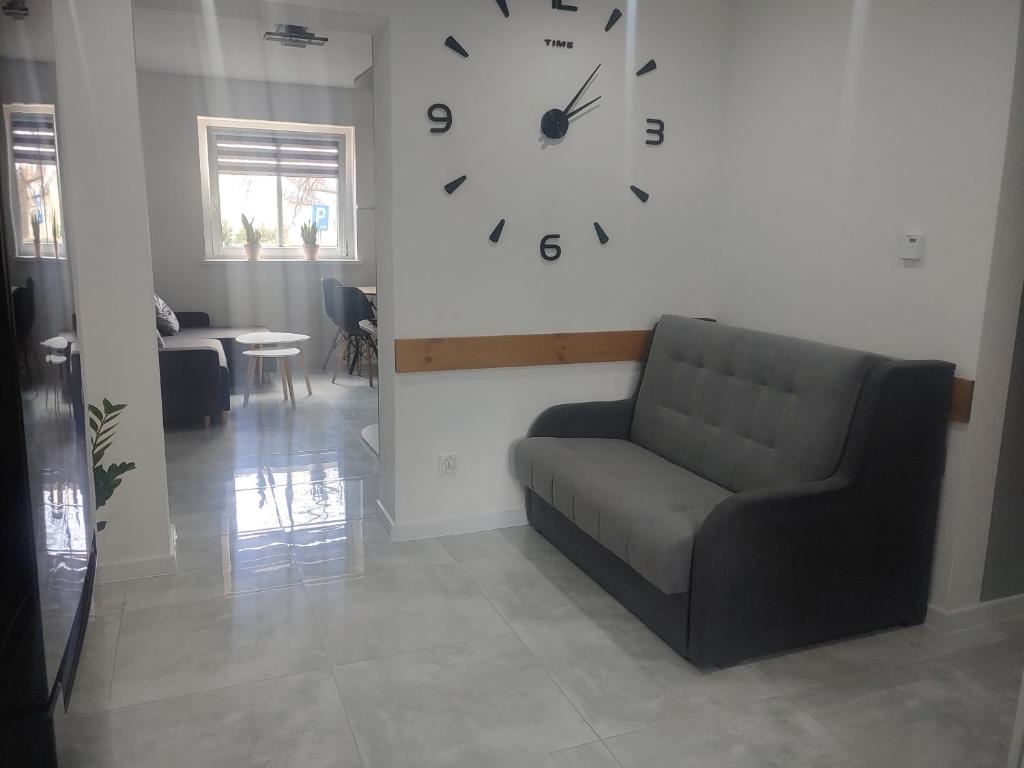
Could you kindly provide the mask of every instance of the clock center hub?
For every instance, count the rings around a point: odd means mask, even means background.
[[[553,140],[563,139],[569,131],[569,118],[567,113],[561,109],[551,109],[543,115],[541,122],[541,131],[546,138]]]

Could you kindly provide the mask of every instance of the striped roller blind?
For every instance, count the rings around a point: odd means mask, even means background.
[[[57,164],[56,136],[53,115],[37,113],[13,113],[9,119],[10,136],[13,158],[16,163]]]
[[[339,178],[344,155],[344,137],[319,134],[287,133],[265,131],[243,132],[233,130],[211,132],[212,155],[216,158],[216,167],[219,173],[271,175]]]

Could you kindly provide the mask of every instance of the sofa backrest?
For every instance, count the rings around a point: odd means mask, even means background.
[[[631,441],[734,492],[823,479],[833,474],[838,467],[861,389],[869,370],[884,358],[866,353],[793,338],[667,315],[658,323],[638,396],[631,431]]]

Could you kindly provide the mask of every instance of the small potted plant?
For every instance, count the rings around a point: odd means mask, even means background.
[[[33,237],[34,253],[36,258],[40,258],[41,250],[41,234],[40,236],[41,223],[40,219],[34,214],[31,218],[31,225]]]
[[[316,260],[318,255],[319,247],[318,241],[319,231],[313,222],[307,223],[303,223],[301,227],[301,236],[303,243],[303,251],[307,260]]]
[[[257,260],[261,249],[260,234],[250,219],[245,214],[241,214],[242,222],[245,234],[246,241],[244,245],[244,250],[249,260]]]

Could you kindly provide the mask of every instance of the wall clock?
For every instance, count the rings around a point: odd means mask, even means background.
[[[586,62],[587,70],[581,70],[579,54],[587,49],[576,41],[534,35],[533,44],[573,55],[562,60],[553,69],[543,89],[559,95],[536,113],[536,139],[554,147],[573,140],[578,123],[594,113],[604,97],[599,86],[604,61]],[[625,34],[624,12],[619,8],[598,10],[585,5],[585,0],[577,0],[572,4],[566,0],[532,0],[550,4],[550,13],[573,14],[573,23],[583,36]],[[440,101],[429,105],[426,111],[430,135],[440,141],[449,136],[459,116],[450,104]],[[647,147],[659,147],[666,141],[666,122],[656,117],[648,117],[635,126],[634,139]],[[547,263],[557,262],[563,255],[562,234],[541,232],[538,236],[538,254]],[[443,42],[447,54],[466,60],[469,67],[474,54],[473,40],[449,35]],[[648,204],[652,196],[638,183],[623,185],[624,204]],[[443,190],[448,197],[454,197],[468,183],[472,185],[471,174],[468,170],[443,183]],[[657,61],[646,56],[638,57],[635,73],[630,69],[630,77],[645,78],[657,71]],[[495,24],[512,19],[515,8],[510,6],[510,0],[495,0]],[[506,231],[507,218],[500,218],[496,223],[488,224],[490,243],[498,245]],[[610,243],[611,234],[599,220],[592,222],[593,234],[599,247]]]

